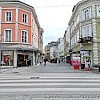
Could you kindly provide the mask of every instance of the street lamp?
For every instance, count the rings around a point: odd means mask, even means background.
[[[0,74],[1,72],[1,51],[2,39],[3,37],[1,33],[0,36]]]

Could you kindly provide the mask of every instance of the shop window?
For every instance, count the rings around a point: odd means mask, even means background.
[[[7,51],[2,51],[2,57],[1,59],[2,61],[1,60],[2,64],[1,62],[2,66],[13,66],[14,62],[14,55],[13,51],[11,51],[5,50]]]

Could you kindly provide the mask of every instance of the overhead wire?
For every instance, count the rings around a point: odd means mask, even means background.
[[[37,6],[34,8],[48,8],[59,7],[64,7],[71,6],[75,6],[73,5],[59,5],[55,6],[39,6],[41,7]]]

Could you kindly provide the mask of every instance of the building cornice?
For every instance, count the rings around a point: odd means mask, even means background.
[[[86,3],[90,3],[98,1],[99,3],[100,1],[100,0],[82,0],[76,4],[73,8],[72,11],[72,15],[69,21],[68,25],[70,25],[73,20],[73,18],[75,14],[76,10],[77,12],[78,7],[82,5],[86,5]]]

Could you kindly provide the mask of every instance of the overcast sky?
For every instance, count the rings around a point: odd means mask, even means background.
[[[44,30],[43,37],[43,41],[44,45],[43,43],[44,46],[48,44],[48,43],[52,41],[56,41],[58,38],[63,37],[65,30],[67,29],[68,23],[72,13],[72,9],[75,4],[81,0],[19,0],[22,1],[34,7],[37,15],[38,17],[39,22],[41,26]]]

